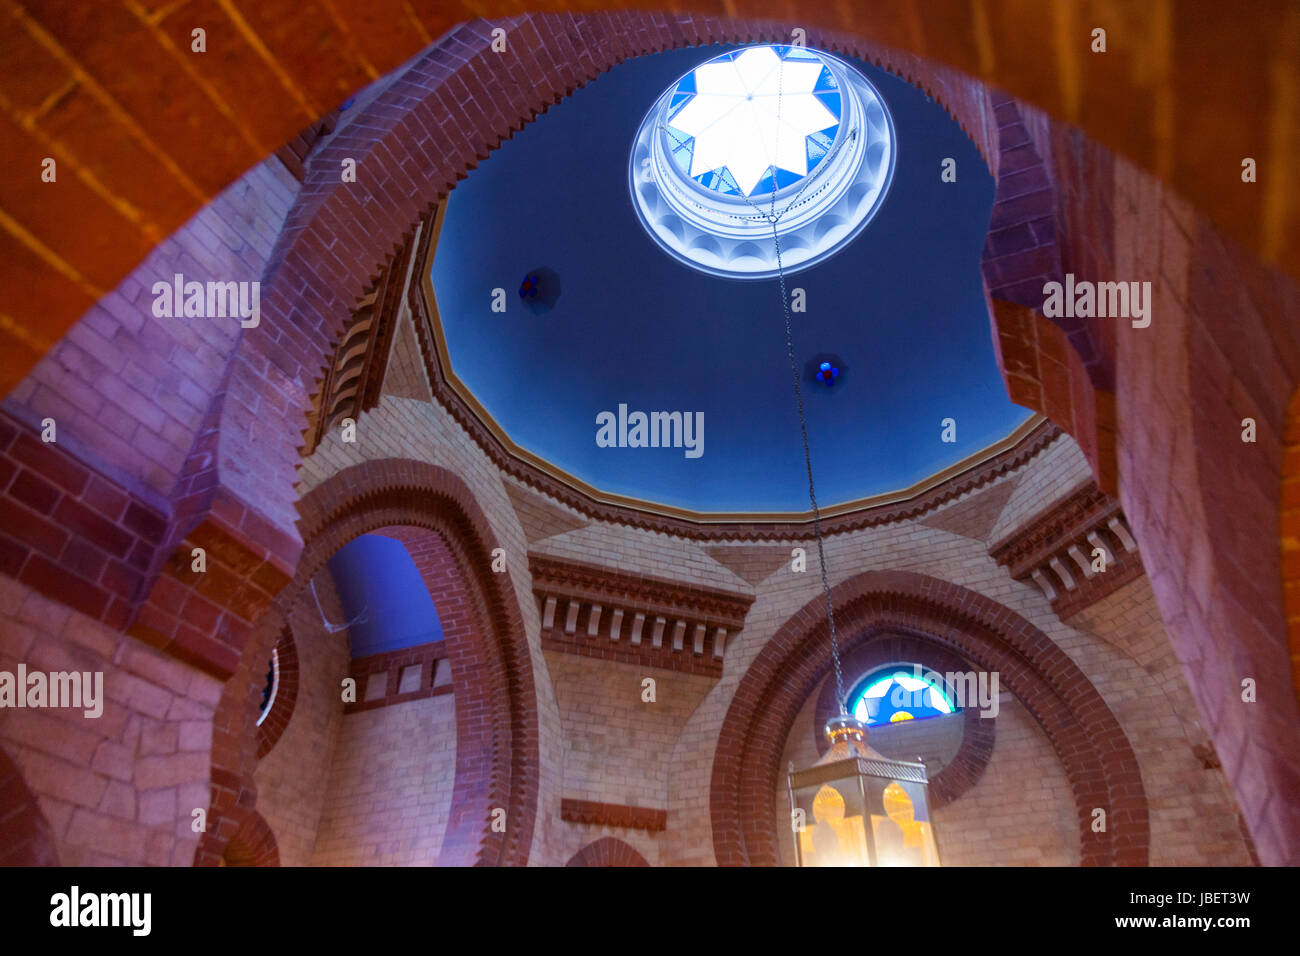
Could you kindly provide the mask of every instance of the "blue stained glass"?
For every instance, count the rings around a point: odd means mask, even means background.
[[[816,98],[838,119],[842,118],[841,112],[842,106],[842,94],[836,91],[815,92]]]
[[[869,725],[892,723],[904,720],[927,719],[959,711],[944,685],[917,678],[912,667],[890,667],[876,672],[860,682],[849,698],[848,707],[850,712]]]
[[[825,158],[839,131],[842,119],[843,99],[834,75],[824,64],[811,93],[837,121],[806,137],[807,172],[801,175],[788,170],[770,168],[749,193],[751,197],[769,194],[796,183],[814,172],[819,163]],[[745,195],[726,166],[690,177],[694,153],[694,139],[668,124],[669,150],[682,174],[706,188],[728,195]],[[665,111],[666,118],[669,124],[698,95],[697,76],[694,70],[680,80],[674,88]],[[772,50],[783,60],[821,62],[821,56],[802,47],[772,46]],[[744,53],[744,48],[716,57],[708,63],[732,62]]]
[[[807,162],[809,170],[813,169],[828,152],[828,145],[821,143],[816,137],[810,136],[806,139],[807,155]]]

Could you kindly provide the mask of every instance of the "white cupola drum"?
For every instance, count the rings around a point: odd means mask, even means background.
[[[892,119],[880,93],[857,68],[824,52],[794,46],[754,46],[716,56],[684,75],[655,102],[638,129],[630,159],[629,180],[634,206],[645,228],[668,253],[699,271],[734,278],[767,278],[808,268],[837,251],[858,235],[882,205],[892,178],[897,151]]]

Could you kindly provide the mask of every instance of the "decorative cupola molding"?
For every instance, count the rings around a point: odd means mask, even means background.
[[[1145,572],[1138,551],[1138,547],[1117,500],[1108,497],[1090,480],[1042,511],[990,548],[990,554],[1000,565],[1008,567],[1013,578],[1037,585],[1048,599],[1059,618],[1065,619],[1102,599]]]
[[[541,621],[542,645],[545,649],[719,678],[728,641],[736,639],[754,596],[620,572],[588,564],[532,554],[528,558]]]

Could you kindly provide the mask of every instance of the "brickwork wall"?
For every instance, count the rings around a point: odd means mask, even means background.
[[[299,188],[278,158],[271,157],[256,165],[195,214],[184,226],[155,246],[143,262],[93,305],[3,401],[5,409],[34,426],[47,416],[57,420],[59,442],[106,475],[134,491],[163,498],[171,493],[242,333],[238,318],[155,317],[153,283],[171,282],[177,272],[187,281],[259,281]]]
[[[981,779],[955,802],[935,811],[935,831],[942,863],[949,866],[1074,866],[1080,862],[1079,827],[1075,802],[1066,773],[1048,738],[1025,708],[1011,696],[1004,693],[997,717],[997,736],[992,757]]]
[[[1281,796],[1300,773],[1300,752],[1286,742],[1300,739],[1300,718],[1289,668],[1278,534],[1286,403],[1300,377],[1300,287],[1263,268],[1218,235],[1205,218],[1158,181],[1117,157],[1110,170],[1082,166],[1080,192],[1091,189],[1091,179],[1110,173],[1116,211],[1113,223],[1082,222],[1078,230],[1116,277],[1153,282],[1152,326],[1135,330],[1120,322],[1115,331],[1120,376],[1116,392],[1119,473],[1135,475],[1159,461],[1160,480],[1122,483],[1120,499],[1147,561],[1159,560],[1150,582],[1206,730],[1212,737],[1264,863],[1276,865],[1300,860],[1300,804]],[[1242,682],[1248,678],[1257,684],[1257,703],[1242,702]],[[1256,420],[1257,442],[1242,442],[1242,421]]]
[[[1123,656],[1098,665],[1098,682],[1109,706],[1117,712],[1137,753],[1149,801],[1152,836],[1151,865],[1243,866],[1251,863],[1249,847],[1242,840],[1236,802],[1209,737],[1198,720],[1196,704],[1163,627],[1149,581],[1143,576],[1069,619],[1073,628],[1105,643],[1093,646],[1096,657],[1109,656],[1112,647]]]
[[[547,666],[553,682],[567,746],[564,753],[563,797],[644,808],[668,809],[673,770],[672,755],[682,726],[714,684],[710,678],[548,651]],[[562,854],[571,854],[597,836],[614,835],[636,847],[653,865],[658,862],[659,834],[621,828],[598,827],[565,822]],[[649,677],[655,681],[655,702],[642,701],[642,679]]]
[[[328,776],[329,789],[320,818],[320,826],[311,863],[315,865],[436,865],[451,807],[456,751],[456,715],[453,695],[444,695],[346,715],[342,720]]]
[[[560,521],[531,545],[534,551],[672,579],[686,576],[757,597],[742,632],[729,642],[721,681],[701,679],[691,704],[662,727],[640,721],[639,678],[629,672],[627,694],[612,689],[626,666],[547,652],[543,666],[557,703],[564,763],[551,772],[551,790],[568,797],[667,808],[670,824],[662,835],[553,821],[554,840],[532,855],[532,863],[562,863],[587,842],[605,835],[625,840],[653,864],[713,863],[708,798],[718,728],[740,676],[769,636],[820,590],[816,574],[794,574],[784,559],[756,588],[727,567],[745,567],[747,555],[729,559],[727,549],[752,549],[754,545],[708,545],[589,520],[579,529]],[[1178,835],[1178,817],[1191,802],[1233,820],[1231,796],[1204,788],[1187,798],[1190,766],[1200,767],[1185,729],[1196,721],[1185,706],[1171,717],[1166,700],[1150,701],[1143,696],[1150,666],[1173,688],[1181,679],[1149,602],[1143,606],[1132,585],[1108,599],[1097,621],[1061,623],[1037,588],[1014,581],[987,555],[987,543],[1006,533],[1089,477],[1089,467],[1076,443],[1062,436],[1021,470],[921,517],[830,539],[827,559],[833,583],[867,568],[908,568],[963,584],[1016,610],[1051,636],[1096,685],[1131,739],[1152,804],[1153,858],[1182,863],[1245,859],[1244,843],[1229,834],[1202,851]],[[353,459],[398,454],[469,470],[481,502],[500,528],[514,528],[508,558],[517,590],[527,577],[515,574],[516,548],[525,548],[521,524],[501,507],[521,499],[531,511],[535,536],[548,530],[538,518],[535,492],[511,495],[461,430],[435,405],[389,397],[360,420],[356,446],[328,439],[303,469],[307,489]],[[978,785],[943,811],[955,860],[975,861],[992,848],[961,834],[1017,785],[1007,782],[1040,759],[1048,740],[1020,705],[1010,705],[1001,747]],[[994,843],[1007,860],[1078,862],[1078,819],[1059,761],[1051,783],[1030,794],[1040,808],[1039,822],[1013,835],[1009,829]],[[1144,647],[1142,666],[1120,652],[1111,641]],[[662,700],[681,675],[656,674]],[[606,763],[615,738],[627,742],[626,755]],[[786,556],[798,541],[763,546]],[[1000,497],[1004,504],[997,515],[987,514]],[[952,530],[938,527],[950,513]],[[663,804],[645,797],[664,792]]]
[[[298,866],[311,864],[324,805],[331,788],[335,748],[343,713],[341,690],[350,659],[347,630],[328,632],[309,590],[298,602],[290,619],[299,658],[298,696],[290,723],[272,750],[258,764],[254,779],[258,791],[257,808],[277,837],[282,866]],[[314,583],[328,621],[340,624],[346,619],[329,570],[318,573]]]
[[[303,495],[352,463],[394,457],[424,461],[450,469],[474,489],[474,494],[506,556],[509,581],[523,615],[524,629],[530,650],[537,701],[540,795],[529,863],[556,859],[562,824],[559,818],[564,747],[553,689],[540,648],[540,620],[527,575],[527,545],[524,531],[511,506],[504,482],[491,460],[450,417],[430,403],[384,395],[378,405],[359,419],[356,444],[344,444],[337,433],[329,433],[301,469]]]
[[[199,836],[191,830],[193,809],[208,807],[213,714],[222,688],[216,680],[42,596],[10,578],[0,577],[0,670],[15,674],[20,661],[31,671],[86,671],[103,673],[103,713],[94,719],[75,709],[0,709],[0,740],[47,819],[61,866],[137,865],[190,865]]]

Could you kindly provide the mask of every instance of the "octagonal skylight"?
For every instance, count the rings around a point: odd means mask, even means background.
[[[825,53],[801,47],[757,46],[722,54],[697,66],[661,95],[643,121],[633,145],[629,176],[634,203],[643,224],[660,245],[674,257],[701,271],[732,277],[759,278],[776,274],[778,252],[786,273],[810,267],[854,238],[881,205],[892,175],[895,154],[893,126],[882,97],[859,70]]]

